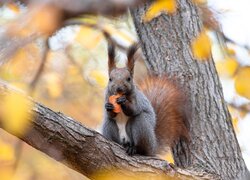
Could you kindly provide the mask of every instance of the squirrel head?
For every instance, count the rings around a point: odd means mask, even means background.
[[[110,94],[121,94],[128,95],[132,93],[134,88],[133,76],[135,59],[134,55],[137,49],[137,45],[132,45],[129,49],[127,54],[128,60],[126,64],[126,67],[122,68],[117,68],[115,62],[115,52],[113,44],[109,42],[108,47],[108,63],[109,77],[108,90]]]

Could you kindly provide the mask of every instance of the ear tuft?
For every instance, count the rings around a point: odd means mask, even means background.
[[[116,68],[115,61],[115,47],[113,42],[110,36],[107,32],[103,32],[106,39],[107,39],[108,47],[108,67],[109,75],[111,71],[115,68]]]
[[[134,56],[136,52],[139,47],[139,45],[140,44],[136,43],[131,46],[130,47],[128,50],[127,57],[128,57],[127,66],[128,69],[131,73],[133,75],[134,66],[135,62],[135,58]]]

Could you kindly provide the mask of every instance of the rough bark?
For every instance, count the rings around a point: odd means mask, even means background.
[[[234,179],[245,173],[247,169],[243,159],[241,153],[232,125],[230,115],[223,97],[222,88],[215,67],[212,57],[206,62],[198,61],[193,57],[190,45],[192,41],[202,29],[201,19],[199,15],[199,11],[195,5],[189,0],[178,0],[178,7],[177,12],[172,15],[162,15],[149,23],[143,23],[141,18],[148,8],[150,4],[146,4],[136,9],[132,10],[132,14],[138,35],[141,42],[142,49],[145,56],[146,65],[150,71],[156,74],[161,74],[166,73],[170,76],[174,76],[183,86],[190,98],[190,104],[192,112],[192,117],[189,121],[190,125],[190,131],[191,141],[188,145],[184,142],[179,143],[173,150],[176,165],[185,168],[194,167],[204,171],[219,175],[223,179]]]
[[[119,145],[104,138],[102,135],[95,131],[87,128],[78,122],[69,117],[66,116],[59,112],[55,112],[48,108],[38,103],[34,102],[35,104],[30,113],[34,115],[29,120],[29,126],[28,131],[24,134],[17,133],[5,127],[2,122],[0,113],[0,127],[40,151],[84,175],[92,179],[95,179],[96,175],[100,173],[107,172],[117,173],[126,177],[133,177],[136,175],[141,175],[154,178],[161,175],[168,176],[165,178],[184,179],[201,179],[199,178],[207,179],[213,177],[212,175],[197,172],[191,170],[187,171],[171,166],[165,161],[155,157],[135,156],[132,157],[127,155],[124,149]],[[0,100],[10,93],[17,93],[17,91],[13,89],[5,83],[0,82]]]

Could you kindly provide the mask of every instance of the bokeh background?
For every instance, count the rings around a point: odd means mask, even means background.
[[[79,121],[87,127],[98,130],[102,121],[104,90],[108,79],[107,68],[107,46],[106,41],[101,31],[94,28],[83,26],[70,26],[57,31],[49,40],[49,50],[44,70],[37,84],[36,88],[32,90],[32,95],[35,100],[47,106],[56,111],[62,112],[67,115]],[[235,83],[239,69],[250,65],[250,33],[249,35],[250,25],[248,22],[250,3],[248,0],[209,0],[208,4],[213,10],[217,18],[226,37],[226,41],[219,38],[217,33],[212,32],[208,32],[210,38],[212,42],[212,47],[213,55],[216,65],[223,87],[224,95],[233,118],[233,123],[246,164],[250,170],[250,102],[248,98],[238,92]],[[0,129],[0,179],[79,179],[84,179],[85,177],[50,158],[42,153],[27,145],[21,142],[14,137]],[[44,49],[45,37],[42,36],[30,43],[25,43],[15,52],[8,56],[8,60],[0,65],[0,79],[29,94],[29,85],[39,68]],[[1,5],[0,10],[0,38],[1,40],[0,47],[5,47],[12,46],[15,42],[24,37],[32,37],[31,29],[37,26],[31,23],[22,22],[16,26],[15,21],[28,11],[26,7],[19,3],[6,3]],[[102,25],[122,47],[127,47],[137,40],[136,34],[131,17],[128,14],[118,18],[112,19],[99,16],[86,16],[81,18],[85,22],[92,22]],[[136,65],[136,78],[142,77],[146,71],[142,54]],[[117,50],[117,56],[119,66],[123,66],[126,59],[125,50]],[[37,20],[42,28],[47,28],[46,21],[38,16]],[[4,51],[0,51],[1,60],[7,56]],[[164,158],[172,162],[171,154],[167,154]],[[8,35],[12,35],[10,39],[4,40],[7,28]],[[250,83],[250,78],[248,75],[248,79],[242,78],[245,83]],[[19,102],[13,102],[13,106]]]

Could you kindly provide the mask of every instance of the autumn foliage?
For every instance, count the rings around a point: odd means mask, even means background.
[[[132,19],[128,16],[117,19],[113,19],[101,16],[82,16],[74,18],[80,22],[81,26],[72,26],[61,30],[63,14],[60,9],[53,6],[25,6],[18,3],[3,3],[0,11],[11,14],[12,18],[0,17],[0,22],[4,30],[0,33],[2,44],[10,43],[0,51],[0,79],[20,90],[20,93],[0,95],[0,110],[1,124],[5,127],[21,134],[25,134],[29,128],[28,120],[33,118],[31,111],[33,104],[27,100],[27,96],[31,95],[38,101],[58,111],[63,112],[77,119],[87,126],[96,128],[100,125],[103,114],[103,92],[107,82],[107,62],[106,41],[102,31],[108,32],[115,43],[121,49],[118,53],[122,60],[117,64],[122,64],[124,60],[124,53],[128,47],[136,41],[136,34],[133,28]],[[213,40],[217,38],[212,34],[217,31],[204,23],[204,27],[197,33],[195,38],[190,41],[190,54],[198,61],[208,64],[213,54],[221,54],[218,58],[214,57],[216,68],[221,78],[233,83],[234,99],[243,99],[247,102],[242,107],[248,107],[250,96],[250,66],[240,63],[237,54],[237,44],[225,42],[224,46]],[[18,162],[18,154],[20,147],[16,148],[17,140],[0,130],[0,179],[27,179],[38,176],[42,179],[72,179],[72,175],[79,179],[84,178],[36,152],[25,144],[19,165]],[[141,16],[143,23],[151,23],[160,16],[170,16],[178,11],[178,4],[176,0],[155,0],[149,6],[146,13]],[[237,133],[240,131],[237,125],[246,115],[250,111],[240,107],[229,101],[230,110],[233,117],[233,123]],[[38,81],[37,88],[31,91],[30,84],[40,66],[46,40],[51,45],[46,55],[45,67]],[[109,97],[109,102],[114,105],[114,112],[121,113],[121,106],[115,101],[122,95],[114,95]],[[192,0],[198,7],[207,3],[202,0]],[[171,154],[162,157],[173,163]],[[140,64],[138,72],[143,77],[144,73],[139,70],[144,65]],[[26,42],[22,40],[32,38]],[[16,47],[18,41],[21,45]],[[18,164],[15,170],[16,163]]]

